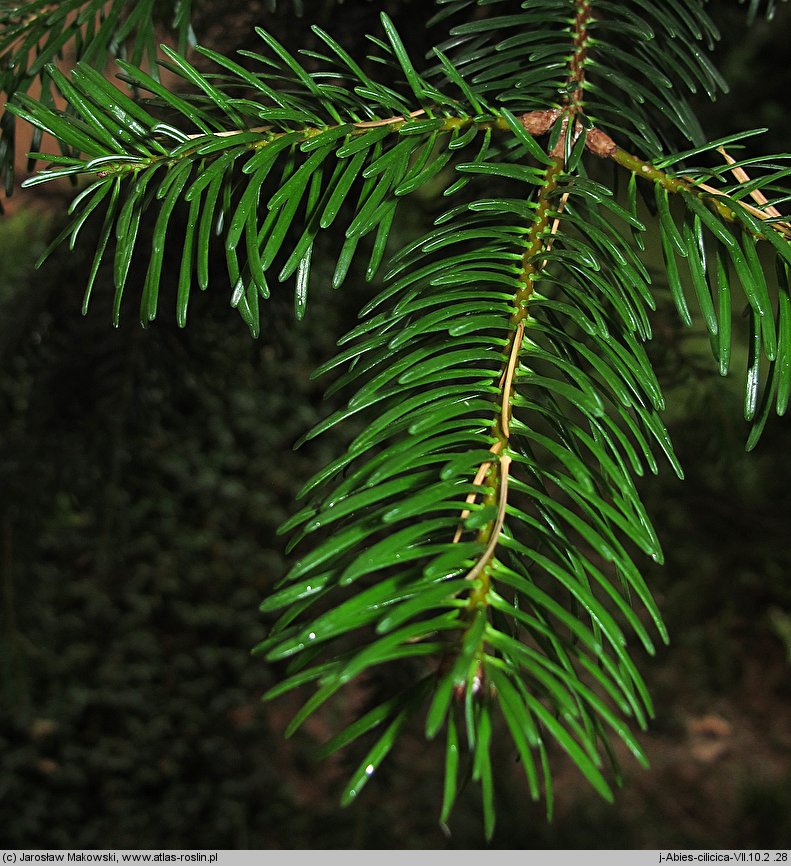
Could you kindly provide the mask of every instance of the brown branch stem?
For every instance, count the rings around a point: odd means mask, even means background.
[[[506,517],[508,476],[511,459],[507,452],[511,434],[510,423],[512,412],[511,402],[513,383],[522,347],[529,300],[533,292],[535,282],[546,264],[544,256],[552,246],[559,222],[556,216],[550,229],[551,198],[563,169],[563,161],[556,157],[547,169],[544,184],[537,198],[534,222],[527,236],[519,280],[520,286],[514,297],[516,310],[511,319],[513,330],[505,350],[504,368],[499,387],[500,399],[500,410],[492,428],[496,440],[490,451],[500,456],[495,468],[495,460],[485,461],[479,468],[474,481],[479,485],[486,477],[496,473],[491,480],[493,491],[484,498],[482,505],[497,505],[496,517],[479,530],[478,539],[484,546],[483,552],[465,577],[470,580],[480,578],[480,585],[471,593],[468,605],[471,609],[486,605],[490,582],[489,571]],[[560,213],[566,201],[565,196],[556,212]],[[476,493],[467,498],[468,505],[474,501]],[[454,541],[460,540],[461,531],[457,530]],[[468,514],[467,509],[461,520]]]
[[[773,206],[769,205],[768,200],[761,191],[760,189],[754,189],[750,192],[750,196],[763,210],[767,214],[771,217],[783,217],[778,209]],[[740,183],[750,183],[751,179],[743,167],[739,166],[731,169],[731,172]],[[719,147],[717,150],[725,159],[728,164],[732,166],[737,162],[725,151],[724,147]]]

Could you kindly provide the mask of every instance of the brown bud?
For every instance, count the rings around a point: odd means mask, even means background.
[[[548,132],[561,113],[559,109],[553,109],[549,110],[536,110],[523,114],[519,119],[526,131],[533,135],[542,135]]]
[[[595,154],[603,158],[611,157],[615,153],[617,146],[611,137],[602,131],[594,127],[588,130],[586,138],[586,147]]]

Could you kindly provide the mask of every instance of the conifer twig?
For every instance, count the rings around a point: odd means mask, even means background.
[[[778,209],[771,205],[760,189],[754,189],[749,192],[751,198],[761,207],[765,213],[772,217],[783,217]],[[751,179],[743,167],[738,166],[731,168],[731,172],[738,181],[742,183],[750,183]],[[737,162],[727,152],[722,146],[716,149],[732,167]]]

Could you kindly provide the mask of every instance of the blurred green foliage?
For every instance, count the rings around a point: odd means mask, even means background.
[[[308,372],[330,351],[332,329],[292,328],[289,309],[274,309],[267,337],[254,345],[230,312],[205,304],[188,331],[111,330],[102,311],[81,319],[69,290],[83,262],[63,259],[31,283],[30,260],[6,256],[0,283],[4,306],[32,293],[40,306],[12,347],[6,334],[0,390],[0,466],[3,596],[3,704],[0,734],[0,844],[74,847],[160,845],[229,846],[288,844],[280,830],[289,799],[266,755],[279,741],[256,714],[258,695],[270,681],[267,671],[250,661],[249,649],[260,636],[257,603],[284,568],[274,529],[287,515],[294,487],[316,456],[292,455],[291,444],[317,414]],[[0,237],[7,248],[35,250],[29,217],[23,215],[4,223]],[[278,337],[278,321],[288,324],[288,342]]]

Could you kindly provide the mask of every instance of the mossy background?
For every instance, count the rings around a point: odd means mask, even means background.
[[[290,445],[328,409],[310,371],[328,356],[371,289],[358,279],[334,296],[328,287],[336,241],[328,236],[314,273],[307,318],[296,324],[287,287],[266,306],[264,333],[253,342],[220,285],[194,300],[187,330],[177,330],[166,298],[159,320],[147,332],[138,327],[132,298],[119,331],[109,327],[110,287],[104,279],[85,318],[79,312],[90,246],[57,254],[37,273],[31,265],[58,225],[66,198],[46,190],[37,196],[17,197],[0,230],[0,847],[399,848],[481,847],[477,789],[464,792],[447,834],[437,825],[442,759],[440,746],[425,747],[420,730],[407,732],[400,747],[351,810],[336,804],[354,755],[316,764],[311,753],[345,712],[341,702],[286,743],[281,735],[297,698],[261,705],[259,698],[280,672],[248,654],[266,625],[256,606],[287,567],[277,526],[291,513],[300,483],[340,447],[332,434],[294,453]],[[493,845],[512,848],[790,847],[791,843],[791,472],[789,419],[772,419],[756,452],[745,455],[740,375],[719,379],[699,330],[684,333],[667,301],[660,305],[652,351],[666,391],[668,424],[688,479],[646,478],[642,489],[666,552],[666,565],[646,569],[671,631],[672,645],[640,663],[657,705],[657,719],[642,738],[653,767],[643,772],[624,755],[624,785],[612,807],[598,801],[575,770],[557,753],[557,810],[552,825],[529,799],[512,753],[498,754],[499,822]],[[781,4],[774,21],[745,28],[745,8],[723,1],[710,6],[725,35],[719,65],[734,88],[713,107],[700,103],[705,128],[715,137],[737,129],[771,125],[766,150],[788,150],[790,6]],[[380,5],[351,0],[343,4],[308,3],[301,19],[284,0],[275,13],[264,3],[206,3],[195,26],[201,41],[226,51],[255,41],[251,26],[261,24],[298,49],[308,24],[317,21],[349,46],[374,30]],[[417,57],[429,43],[417,0],[385,3]],[[404,241],[444,205],[424,196],[402,212]]]

